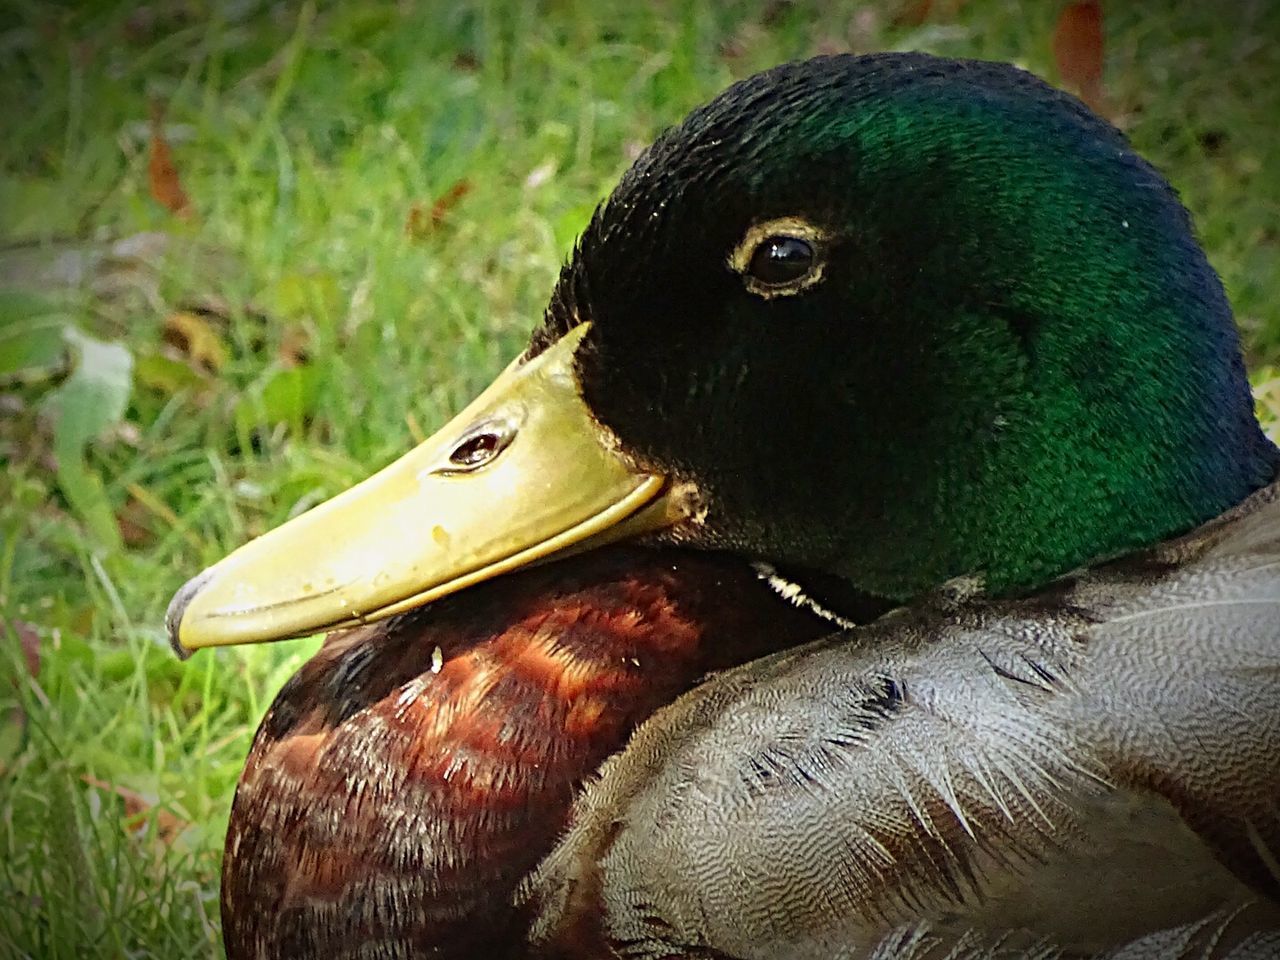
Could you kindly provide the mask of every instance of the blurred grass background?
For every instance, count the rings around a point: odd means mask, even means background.
[[[0,956],[174,957],[218,955],[217,872],[230,797],[254,728],[270,697],[316,643],[206,652],[181,665],[166,648],[160,619],[181,581],[241,542],[345,487],[434,429],[521,348],[579,228],[643,144],[733,80],[781,61],[825,52],[906,49],[1013,61],[1058,81],[1050,42],[1062,4],[997,0],[881,2],[484,2],[314,3],[215,2],[54,4],[29,0],[0,10],[0,623]],[[1181,190],[1236,307],[1263,414],[1273,425],[1280,406],[1280,39],[1275,2],[1105,2],[1104,110]]]

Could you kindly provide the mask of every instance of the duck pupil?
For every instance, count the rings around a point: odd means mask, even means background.
[[[807,242],[799,238],[786,236],[771,236],[762,241],[753,252],[749,266],[750,275],[763,284],[778,285],[793,282],[805,276],[812,268],[815,258],[813,247]]]
[[[492,433],[480,433],[459,444],[450,455],[450,462],[461,467],[474,467],[486,461],[496,453],[500,444],[499,437]]]

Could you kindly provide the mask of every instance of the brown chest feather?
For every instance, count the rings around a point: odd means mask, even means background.
[[[322,650],[283,688],[258,731],[234,802],[224,861],[222,907],[228,957],[500,957],[523,938],[524,917],[511,906],[514,888],[554,845],[581,784],[652,712],[695,684],[703,675],[818,636],[830,626],[774,596],[742,563],[704,554],[673,554],[621,548],[511,576],[411,615],[330,636]]]

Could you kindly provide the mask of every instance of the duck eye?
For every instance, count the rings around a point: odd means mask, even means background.
[[[829,234],[820,225],[800,216],[793,215],[775,218],[750,225],[727,259],[727,266],[740,276],[749,292],[764,299],[769,299],[799,294],[820,281],[823,276],[829,244]]]
[[[754,250],[748,264],[748,274],[761,284],[772,287],[789,285],[801,280],[812,270],[816,262],[816,254],[812,245],[805,240],[794,236],[777,235],[764,238]]]

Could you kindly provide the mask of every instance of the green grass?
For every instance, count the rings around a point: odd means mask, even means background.
[[[176,586],[238,543],[348,485],[439,424],[519,349],[578,230],[641,145],[734,79],[784,60],[828,50],[905,48],[1016,61],[1052,79],[1053,4],[973,0],[920,26],[893,23],[892,8],[779,2],[616,4],[590,2],[335,4],[155,4],[139,13],[123,2],[57,6],[31,0],[0,13],[0,245],[0,879],[0,956],[57,957],[203,957],[217,953],[217,870],[229,801],[250,737],[267,701],[315,642],[202,654],[180,665],[164,645],[160,618]],[[1109,3],[1107,85],[1121,125],[1182,192],[1232,296],[1270,418],[1280,403],[1280,35],[1268,0],[1224,6],[1182,0],[1158,4]],[[165,104],[164,128],[195,216],[176,219],[148,194],[148,119],[153,103]],[[193,302],[208,308],[197,324],[224,359],[212,374],[165,337],[165,317]],[[422,216],[460,180],[470,187],[437,226],[405,231],[415,203]],[[101,257],[112,241],[154,230],[165,239],[160,255]],[[69,375],[68,329],[87,335],[94,369]],[[66,264],[95,267],[85,282],[59,282],[51,275]],[[38,673],[24,664],[19,633],[40,649]]]

